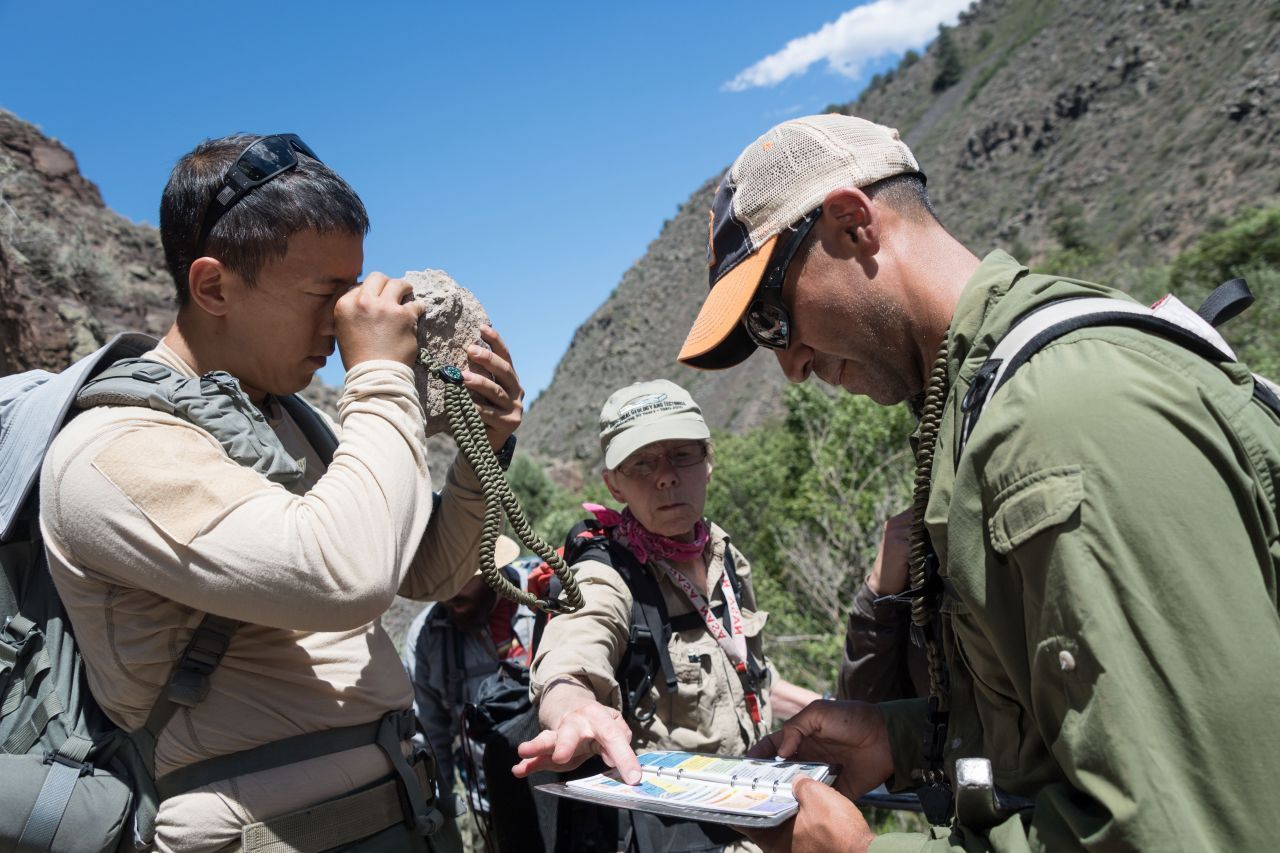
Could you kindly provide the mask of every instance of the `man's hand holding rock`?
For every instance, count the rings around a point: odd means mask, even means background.
[[[519,426],[522,419],[524,391],[515,372],[508,348],[496,330],[487,325],[481,328],[481,337],[489,349],[474,343],[467,350],[470,369],[463,371],[463,382],[475,399],[481,418],[485,424],[490,444],[496,452]]]
[[[393,360],[412,366],[417,356],[416,325],[426,307],[413,300],[405,301],[412,292],[411,284],[401,279],[390,279],[382,273],[374,272],[358,285],[352,288],[339,299],[335,308],[336,334],[345,369],[349,370],[358,364],[373,360]]]

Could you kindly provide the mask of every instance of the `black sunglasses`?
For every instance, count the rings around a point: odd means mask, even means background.
[[[264,184],[298,164],[297,151],[319,161],[314,151],[296,134],[276,134],[257,139],[242,152],[226,173],[222,187],[207,208],[196,247],[196,257],[201,256],[211,230],[223,215],[253,189]]]
[[[744,327],[751,339],[757,346],[772,349],[788,349],[790,337],[790,315],[783,301],[782,292],[788,268],[799,248],[822,213],[822,207],[818,206],[793,225],[785,240],[776,246],[754,297],[743,318]]]

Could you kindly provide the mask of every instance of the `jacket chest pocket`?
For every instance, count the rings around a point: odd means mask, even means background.
[[[723,689],[713,670],[716,654],[723,654],[712,638],[705,634],[694,641],[673,640],[669,647],[677,684],[675,692],[666,697],[669,711],[669,727],[693,730],[706,735],[710,735],[718,703],[719,694]]]

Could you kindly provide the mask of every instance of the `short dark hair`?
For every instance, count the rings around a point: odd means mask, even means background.
[[[319,161],[297,151],[298,165],[246,194],[217,221],[206,240],[202,254],[215,257],[252,286],[260,269],[270,260],[285,256],[291,235],[307,230],[364,236],[370,228],[367,213],[358,195],[343,179]],[[196,257],[205,212],[222,186],[227,171],[244,150],[262,136],[240,134],[204,141],[176,163],[161,197],[160,230],[167,265],[175,285],[177,302],[180,307],[189,302],[188,273]]]
[[[886,178],[864,187],[863,191],[876,202],[885,204],[905,219],[918,224],[940,223],[929,197],[923,177],[917,173],[905,173]]]

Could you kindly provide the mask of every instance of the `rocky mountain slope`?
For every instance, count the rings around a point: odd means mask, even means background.
[[[1136,270],[1169,259],[1205,229],[1242,209],[1280,200],[1280,7],[1264,0],[1143,0],[986,0],[973,6],[949,34],[958,62],[956,82],[943,86],[939,39],[914,63],[908,57],[892,74],[882,75],[857,101],[837,108],[899,128],[923,165],[941,219],[979,255],[998,246],[1034,263],[1054,249],[1090,247],[1094,255],[1086,273],[1127,287]],[[714,179],[694,192],[606,301],[580,328],[522,431],[524,446],[547,458],[591,465],[596,463],[595,419],[605,395],[627,381],[662,376],[688,385],[715,425],[739,431],[776,413],[781,376],[768,354],[758,354],[747,365],[725,373],[699,374],[676,365],[673,358],[706,291],[705,238]],[[726,163],[750,140],[724,139]]]
[[[7,111],[0,110],[0,375],[32,368],[58,369],[99,347],[114,331],[129,329],[157,334],[165,330],[172,316],[172,284],[165,267],[157,230],[132,223],[107,209],[96,186],[80,174],[73,153]]]

